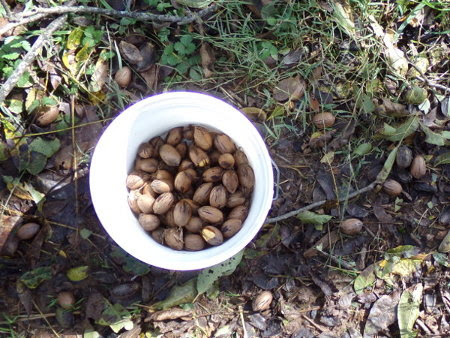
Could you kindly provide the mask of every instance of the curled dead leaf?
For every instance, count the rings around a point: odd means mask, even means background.
[[[204,42],[201,45],[200,50],[201,62],[205,78],[209,78],[213,75],[213,71],[211,69],[215,61],[215,58],[214,53],[212,48],[208,43]]]
[[[137,63],[136,70],[140,72],[149,70],[154,63],[155,61],[155,47],[152,43],[148,42],[146,42],[140,49],[140,53],[142,57],[141,61]]]
[[[266,120],[267,116],[267,115],[263,109],[255,107],[244,107],[246,108],[242,108],[241,110],[250,120],[258,122],[262,122]]]
[[[273,96],[276,100],[280,102],[288,100],[297,100],[303,97],[306,86],[305,81],[299,76],[291,77],[280,81],[274,89],[273,92]]]
[[[119,48],[121,52],[123,57],[129,62],[133,64],[138,64],[138,63],[143,61],[143,58],[138,48],[132,44],[125,41],[121,41],[119,44]]]

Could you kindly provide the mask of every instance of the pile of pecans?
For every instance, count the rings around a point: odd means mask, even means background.
[[[138,217],[139,222],[143,229],[151,234],[154,240],[173,249],[195,251],[204,249],[208,246],[218,246],[238,232],[247,216],[255,180],[253,171],[244,152],[237,147],[228,135],[217,133],[200,126],[173,127],[167,134],[165,138],[158,136],[140,145],[135,163],[134,169],[127,177],[126,184],[129,190],[128,202],[131,209]]]

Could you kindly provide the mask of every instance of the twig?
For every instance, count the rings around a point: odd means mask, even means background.
[[[429,80],[425,76],[420,68],[412,62],[410,58],[405,53],[405,57],[408,62],[420,75],[421,76],[416,76],[416,78],[423,82],[425,82],[428,86],[437,88],[445,91],[449,91],[450,93],[450,88],[439,84],[434,83]]]
[[[291,217],[295,216],[300,213],[306,211],[319,207],[330,201],[328,200],[322,200],[292,211],[282,215],[272,218],[268,218],[265,223],[273,223],[290,218]],[[354,198],[355,197],[363,193],[367,192],[371,190],[376,186],[377,182],[372,182],[372,183],[365,187],[349,194],[349,195],[337,200],[338,202],[342,202],[348,199]]]
[[[11,11],[9,6],[5,0],[0,0],[1,3],[7,15],[7,17],[11,17],[12,15]]]
[[[27,24],[33,22],[37,21],[47,16],[47,14],[36,14],[36,15],[29,17],[18,22],[13,22],[9,23],[0,29],[0,37],[7,32],[19,26]]]
[[[425,78],[419,77],[421,76],[416,76],[416,78],[426,83],[428,86],[440,89],[445,91],[449,91],[450,93],[450,87],[448,87],[438,84],[431,82]]]
[[[191,23],[202,17],[214,12],[218,7],[217,5],[212,5],[212,6],[183,17],[140,12],[120,11],[95,7],[79,6],[60,6],[48,8],[37,8],[32,11],[22,13],[20,17],[24,18],[38,14],[46,14],[46,15],[74,13],[79,14],[83,13],[86,14],[98,14],[117,17],[127,17],[135,19],[139,21],[145,21],[170,22],[179,24],[179,25]]]
[[[39,37],[35,42],[16,69],[14,70],[12,74],[2,86],[0,89],[0,103],[2,103],[12,90],[17,83],[20,78],[36,57],[44,43],[46,41],[50,38],[54,31],[58,29],[65,23],[67,19],[67,15],[62,15],[50,23]]]

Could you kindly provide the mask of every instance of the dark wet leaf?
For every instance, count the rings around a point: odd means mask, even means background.
[[[162,310],[176,306],[181,304],[188,303],[193,301],[197,295],[197,287],[196,289],[197,279],[195,278],[189,280],[185,283],[181,285],[173,287],[170,293],[166,299],[162,301],[156,303],[151,306],[152,308]]]
[[[338,241],[340,237],[338,231],[335,230],[330,232],[323,237],[315,243],[315,245],[304,252],[304,257],[309,258],[317,255],[318,251],[316,247],[321,249],[322,251],[326,250],[331,244],[331,246]]]
[[[336,130],[329,130],[331,131],[327,131],[324,133],[320,132],[316,132],[312,134],[309,142],[309,146],[313,148],[319,148],[323,147],[331,140],[333,136],[336,132]]]
[[[319,184],[324,191],[327,197],[327,200],[332,200],[336,199],[336,195],[334,191],[334,187],[333,178],[330,174],[323,171],[322,171],[317,174],[316,179]]]
[[[123,329],[127,330],[131,330],[134,326],[131,320],[131,315],[127,309],[120,304],[112,304],[106,301],[106,307],[102,313],[101,317],[96,321],[99,325],[110,326],[112,330],[116,333]]]
[[[368,216],[369,215],[369,211],[366,209],[356,204],[354,204],[352,203],[347,206],[346,210],[349,215],[353,217],[359,218],[363,218]]]
[[[89,295],[86,305],[86,311],[85,309],[86,318],[90,318],[96,320],[100,318],[106,306],[106,299],[99,293],[95,291]]]
[[[69,328],[73,326],[74,324],[74,316],[72,312],[62,309],[64,308],[58,307],[56,310],[56,319],[59,325],[63,328]]]
[[[382,100],[382,104],[379,108],[380,112],[385,113],[390,116],[396,117],[400,117],[409,115],[405,105],[393,102],[389,99],[383,98]]]
[[[32,302],[33,300],[31,291],[27,288],[19,281],[17,281],[16,286],[16,290],[19,297],[19,299],[21,303],[24,307],[27,313],[28,314],[32,314],[31,313],[33,306]]]
[[[120,41],[119,46],[121,53],[122,57],[123,57],[129,62],[133,64],[138,64],[138,63],[143,61],[143,58],[138,48],[134,45],[125,41]]]
[[[140,53],[142,57],[142,60],[137,64],[136,69],[137,71],[141,72],[149,70],[151,66],[155,63],[155,48],[153,44],[149,42],[146,42],[140,49]]]
[[[269,277],[268,274],[262,273],[256,273],[250,278],[253,283],[260,288],[266,290],[271,290],[276,288],[279,287],[279,282],[277,278],[273,277]]]
[[[345,127],[343,131],[332,140],[329,145],[329,149],[332,150],[336,150],[342,147],[343,146],[348,144],[355,131],[356,124],[356,120],[352,119]]]
[[[438,251],[444,253],[446,253],[450,252],[450,229],[440,244],[438,248]]]
[[[388,295],[384,295],[379,298],[374,304],[371,309],[368,317],[366,323],[364,330],[364,336],[371,337],[376,336],[378,332],[382,331],[387,330],[389,326],[395,322],[397,318],[397,313],[396,309],[400,298],[400,292],[395,290],[392,294]]]
[[[303,79],[298,76],[281,80],[273,90],[273,95],[276,101],[280,101],[293,100],[297,100],[303,97],[305,88],[306,88],[306,84]]]
[[[51,267],[39,267],[37,268],[32,270],[25,273],[20,277],[20,281],[26,286],[31,289],[35,289],[36,288],[43,282],[52,278],[52,274]]]
[[[386,212],[382,206],[378,203],[375,203],[373,206],[373,211],[377,219],[381,222],[385,224],[394,222],[394,218],[388,214]]]
[[[267,327],[266,317],[265,319],[261,314],[257,313],[256,313],[249,316],[248,317],[249,320],[251,325],[252,325],[260,330],[265,330]]]
[[[222,263],[209,268],[207,268],[201,271],[197,278],[197,289],[199,295],[207,291],[214,283],[218,279],[223,276],[227,276],[233,273],[241,261],[243,256],[244,250],[242,250],[232,257]]]
[[[446,164],[450,164],[450,152],[445,152],[445,153],[438,155],[435,160],[435,165],[437,166]]]
[[[122,265],[123,270],[128,273],[135,275],[145,275],[150,271],[150,267],[146,264],[143,263],[125,252],[125,251],[118,247],[114,247],[111,253],[111,257]]]
[[[302,54],[301,50],[297,49],[296,50],[292,50],[285,55],[281,61],[281,66],[285,67],[289,67],[294,66],[300,61]]]

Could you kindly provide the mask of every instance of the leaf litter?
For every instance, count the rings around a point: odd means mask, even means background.
[[[447,260],[448,224],[441,218],[448,188],[448,98],[445,91],[427,85],[419,76],[446,86],[440,77],[446,39],[442,34],[419,34],[419,26],[427,33],[431,21],[436,31],[442,28],[439,7],[398,5],[405,17],[399,19],[392,10],[385,16],[368,17],[347,0],[330,5],[321,1],[317,9],[301,7],[301,13],[313,12],[310,16],[297,16],[300,2],[287,9],[276,2],[256,3],[243,28],[239,20],[233,21],[244,33],[247,26],[258,31],[257,40],[246,44],[255,48],[254,54],[238,55],[240,41],[229,42],[225,26],[217,26],[219,16],[231,14],[239,16],[238,4],[227,4],[210,19],[187,26],[155,25],[152,33],[131,20],[121,20],[108,36],[87,20],[54,43],[61,48],[62,61],[57,55],[48,55],[46,69],[31,69],[29,79],[20,83],[2,115],[0,158],[2,201],[9,201],[7,216],[18,214],[18,224],[30,218],[42,222],[44,230],[29,241],[15,241],[13,226],[4,230],[12,249],[0,261],[6,272],[0,279],[0,293],[5,304],[19,304],[27,314],[36,310],[30,304],[40,290],[73,290],[79,313],[48,307],[49,299],[38,305],[57,316],[47,318],[53,327],[65,328],[87,318],[94,319],[84,331],[106,336],[112,332],[157,336],[159,331],[179,335],[201,331],[207,336],[245,332],[263,336],[288,333],[293,336],[348,333],[352,335],[432,332],[444,334],[445,325],[437,326],[445,317],[432,313],[427,321],[412,320],[432,303],[421,304],[418,289],[422,283],[429,294],[443,294],[437,301],[446,304],[447,293],[428,281],[440,279]],[[257,238],[230,264],[192,273],[166,272],[146,265],[117,249],[103,232],[91,207],[86,177],[88,160],[105,123],[128,105],[146,95],[185,87],[215,93],[221,86],[241,109],[251,115],[263,127],[265,140],[280,170],[280,199],[273,204],[270,218],[318,201],[329,201],[297,218],[290,218],[262,228]],[[395,163],[396,152],[402,143],[426,158],[426,175],[419,179],[412,178],[408,168],[400,170]],[[379,186],[341,203],[335,199],[376,181],[381,184],[388,178],[398,179],[403,189],[401,197],[392,198],[379,191]],[[118,68],[121,61],[134,71],[133,83],[125,89],[116,88],[108,76]],[[271,308],[261,313],[251,313],[251,303],[261,289],[271,290],[275,296]],[[329,111],[337,116],[337,124],[321,133],[311,125],[312,114]],[[338,224],[350,216],[361,218],[364,225],[361,234],[353,237],[340,232]],[[309,35],[294,29],[330,31],[314,25],[332,20],[334,32],[333,44],[323,41],[325,36]],[[54,107],[47,121],[38,125],[23,118],[44,111],[41,107]],[[76,121],[70,121],[71,110],[68,87],[76,99]],[[17,261],[35,274],[26,275],[11,268]],[[26,281],[15,287],[17,294],[8,292],[7,284],[21,278]],[[265,61],[271,58],[270,73],[261,71],[259,56]],[[182,10],[161,1],[158,12]],[[72,149],[71,123],[85,125],[75,129],[76,150]],[[88,268],[81,278],[67,273],[76,268]],[[154,310],[143,324],[139,315],[144,308]],[[346,310],[351,302],[358,316],[350,318]],[[40,76],[50,81],[36,83],[37,92],[30,81]],[[75,185],[71,179],[72,169],[81,175]],[[352,284],[359,297],[341,285]],[[413,45],[422,38],[420,56]],[[359,62],[367,50],[371,62]],[[300,41],[288,41],[290,36],[306,36]],[[372,32],[360,24],[370,21]],[[25,144],[14,141],[27,134]],[[302,298],[307,289],[316,296]],[[74,155],[79,167],[72,168]],[[382,27],[396,27],[394,33]],[[133,306],[133,296],[139,305]]]

